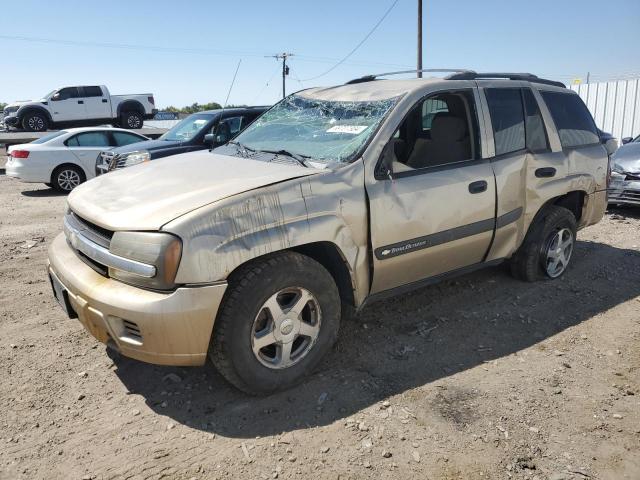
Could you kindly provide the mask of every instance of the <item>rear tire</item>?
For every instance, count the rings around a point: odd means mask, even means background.
[[[51,184],[58,192],[69,193],[76,187],[85,181],[86,179],[85,175],[81,168],[73,165],[62,165],[53,171]]]
[[[512,275],[518,279],[530,282],[545,279],[555,279],[564,274],[569,264],[576,241],[577,225],[574,215],[568,209],[554,205],[550,205],[537,215],[530,227],[522,244],[510,260],[510,267]]]
[[[28,113],[23,117],[22,122],[22,126],[25,131],[35,132],[39,132],[46,131],[48,127],[48,121],[45,115],[41,113],[37,112]]]
[[[216,368],[229,382],[242,391],[254,395],[267,394],[292,387],[312,372],[336,341],[339,329],[341,309],[338,289],[330,273],[315,260],[296,252],[281,252],[242,267],[232,278],[216,322],[209,351],[209,357]]]
[[[121,118],[121,124],[122,128],[131,129],[138,129],[142,128],[144,119],[140,113],[133,111],[130,111],[122,113]]]

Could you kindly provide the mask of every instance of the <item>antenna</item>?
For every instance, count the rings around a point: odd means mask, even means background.
[[[285,80],[287,75],[289,74],[289,68],[286,64],[287,58],[295,55],[292,53],[282,52],[284,53],[269,56],[265,58],[274,58],[278,60],[282,59],[282,96],[284,100],[286,93]]]
[[[235,70],[233,78],[231,83],[221,111],[220,116],[217,123],[216,123],[213,135],[213,141],[211,145],[211,149],[209,151],[213,151],[213,146],[217,137],[219,128],[223,120],[223,116],[225,111],[230,94],[235,83],[236,78],[242,59],[240,59]]]

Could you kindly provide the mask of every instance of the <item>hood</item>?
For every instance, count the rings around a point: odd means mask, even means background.
[[[172,148],[179,146],[183,143],[179,141],[149,140],[129,144],[125,146],[112,149],[113,152],[120,154],[129,153],[135,151],[146,150],[150,152]]]
[[[613,161],[619,165],[625,172],[634,173],[640,172],[640,142],[633,142],[622,146],[618,149],[613,157]]]
[[[25,104],[33,102],[30,100],[23,100],[21,101],[17,101],[7,104],[4,108],[5,110],[9,109],[10,110],[17,111],[19,107]]]
[[[321,171],[292,164],[272,163],[244,158],[215,154],[205,150],[173,156],[108,173],[91,180],[74,189],[68,198],[69,207],[79,215],[93,223],[109,230],[156,230],[177,217],[203,206],[243,192],[290,179],[321,173]]]

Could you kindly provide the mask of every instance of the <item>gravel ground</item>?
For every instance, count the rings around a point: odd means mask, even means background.
[[[217,478],[446,479],[640,479],[640,210],[620,209],[608,213],[601,223],[580,232],[572,268],[561,280],[528,284],[511,279],[504,267],[491,268],[368,307],[357,319],[344,323],[338,344],[315,375],[298,388],[266,398],[250,398],[229,387],[212,368],[164,368],[112,356],[74,321],[66,318],[53,299],[45,272],[47,246],[60,230],[65,198],[42,185],[21,184],[0,174],[0,421],[0,479],[213,479]]]

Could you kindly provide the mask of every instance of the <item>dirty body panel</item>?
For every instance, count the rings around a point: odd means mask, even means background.
[[[227,282],[241,266],[277,251],[292,250],[312,255],[315,249],[330,249],[348,278],[340,297],[359,307],[371,298],[433,278],[510,258],[517,250],[536,215],[547,204],[556,202],[574,211],[582,228],[601,219],[606,203],[606,155],[600,143],[564,149],[542,94],[564,89],[521,82],[430,79],[374,82],[308,90],[280,103],[302,117],[279,117],[277,105],[238,137],[253,140],[249,147],[239,144],[214,151],[185,154],[178,172],[174,162],[160,160],[103,176],[76,189],[69,197],[70,209],[81,218],[110,233],[129,230],[168,232],[181,240],[181,254],[172,292],[154,292],[124,284],[93,271],[61,236],[50,246],[51,272],[68,291],[71,302],[86,328],[102,341],[114,340],[128,356],[158,363],[194,364],[203,361]],[[487,98],[490,89],[523,90],[523,106],[537,104],[534,123],[525,128],[545,133],[543,145],[525,145],[503,152],[499,151],[514,133],[495,122]],[[259,125],[275,115],[278,128],[294,130],[293,153],[277,150],[280,131],[260,137]],[[142,347],[118,338],[123,319],[135,323],[145,340]],[[382,102],[374,108],[381,121],[367,123],[368,116],[353,110],[358,102]],[[448,161],[429,164],[440,141],[447,147],[439,151]],[[351,115],[361,118],[361,124],[339,123]],[[343,150],[339,140],[351,136],[350,150]],[[372,132],[366,139],[357,136],[363,132]]]
[[[339,169],[276,184],[235,196],[189,213],[165,225],[163,230],[176,234],[183,239],[184,249],[191,253],[181,262],[176,281],[180,283],[206,283],[224,279],[239,266],[252,259],[277,251],[320,242],[328,243],[339,252],[350,272],[356,302],[361,303],[368,293],[367,230],[367,217],[366,200],[363,185],[363,165],[360,160]]]

